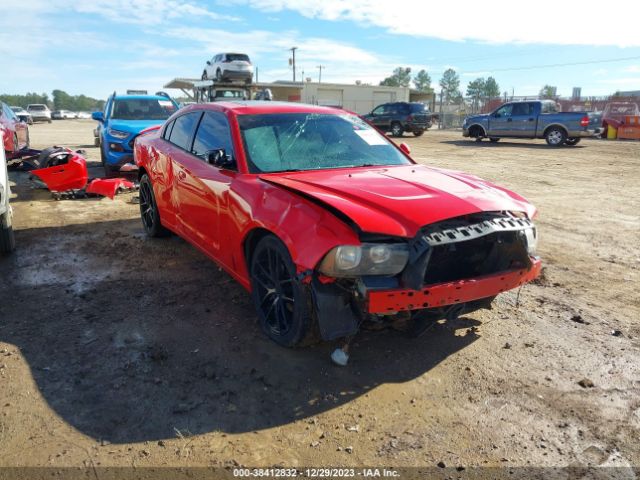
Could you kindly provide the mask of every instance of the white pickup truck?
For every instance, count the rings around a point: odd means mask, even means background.
[[[14,250],[15,246],[15,240],[12,227],[12,212],[9,203],[10,193],[7,165],[4,148],[0,148],[0,254],[7,254]],[[0,138],[3,137],[0,130]]]

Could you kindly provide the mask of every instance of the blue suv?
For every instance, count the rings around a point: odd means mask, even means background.
[[[100,123],[99,139],[101,159],[107,177],[119,171],[122,166],[128,163],[134,163],[133,154],[134,141],[141,131],[153,126],[160,125],[179,108],[176,102],[161,91],[155,95],[135,94],[118,95],[114,92],[108,99],[103,112],[93,112],[92,118]]]

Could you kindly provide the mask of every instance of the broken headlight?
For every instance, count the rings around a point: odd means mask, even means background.
[[[530,227],[532,228],[527,228],[522,231],[525,237],[526,241],[527,249],[527,253],[530,255],[534,255],[536,254],[538,239],[538,233],[536,227]]]
[[[401,272],[407,264],[409,254],[407,245],[401,244],[383,244],[365,243],[359,246],[348,245],[335,247],[324,257],[318,268],[321,273],[333,277],[357,277],[367,275],[395,275]]]

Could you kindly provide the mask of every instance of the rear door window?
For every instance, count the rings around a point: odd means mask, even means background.
[[[233,156],[233,146],[228,121],[224,114],[216,112],[205,112],[205,113],[199,125],[193,142],[192,153],[205,160],[208,151],[220,149],[224,149],[226,154]]]
[[[167,125],[164,130],[163,137],[165,140],[169,141],[170,135],[173,127],[175,123],[175,120],[174,120]]]
[[[187,151],[191,151],[191,144],[195,127],[201,115],[201,112],[192,112],[181,116],[176,119],[170,133],[169,141],[175,145]]]
[[[512,115],[513,116],[527,116],[532,114],[533,113],[532,109],[532,105],[531,103],[523,102],[524,103],[519,103],[513,104]]]

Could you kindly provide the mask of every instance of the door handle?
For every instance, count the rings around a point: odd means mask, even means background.
[[[178,176],[180,180],[185,180],[186,178],[186,174],[183,170],[179,170],[178,172]]]

